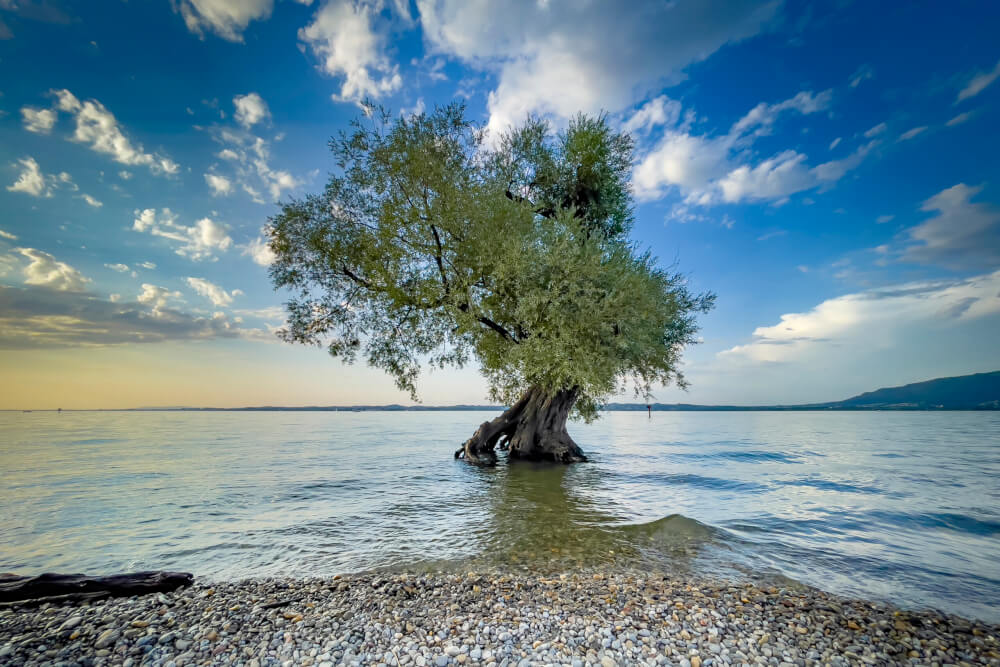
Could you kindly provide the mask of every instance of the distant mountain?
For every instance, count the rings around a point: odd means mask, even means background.
[[[848,409],[1000,409],[1000,371],[936,379],[896,387],[884,388],[869,392],[828,405],[835,408]]]

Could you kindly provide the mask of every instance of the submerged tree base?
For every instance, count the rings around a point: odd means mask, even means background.
[[[577,390],[563,390],[551,395],[536,387],[528,390],[517,402],[496,418],[482,424],[471,438],[455,452],[455,458],[463,458],[470,463],[482,465],[491,465],[497,462],[496,448],[508,450],[510,458],[567,463],[588,461],[583,452],[568,434],[566,424],[569,413],[577,397]]]

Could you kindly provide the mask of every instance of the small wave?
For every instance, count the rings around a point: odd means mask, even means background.
[[[980,519],[967,515],[951,513],[912,513],[892,512],[876,510],[868,513],[869,517],[905,527],[944,529],[976,535],[989,536],[1000,535],[1000,521],[985,519]]]
[[[757,450],[736,450],[711,453],[680,453],[669,455],[672,459],[705,461],[718,460],[725,460],[749,463],[781,463],[798,464],[803,463],[803,458],[795,454],[779,452],[772,452]]]
[[[876,487],[853,484],[828,480],[809,478],[782,482],[786,486],[804,486],[826,491],[831,491],[847,493],[857,493],[875,495],[891,495],[895,497],[904,497],[909,494],[904,494],[892,493]]]
[[[713,477],[687,473],[641,473],[623,475],[627,480],[663,485],[686,485],[709,490],[730,490],[752,492],[762,492],[768,489],[767,485],[746,481]]]
[[[621,531],[634,538],[645,539],[659,543],[671,543],[697,541],[708,541],[717,537],[720,533],[717,529],[680,514],[672,514],[647,523],[627,525],[620,527]]]

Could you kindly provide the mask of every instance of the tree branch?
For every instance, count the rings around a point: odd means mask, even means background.
[[[438,231],[434,224],[431,224],[430,227],[432,231],[437,248],[437,252],[435,256],[435,260],[440,273],[444,289],[446,295],[450,294],[450,288],[442,260],[442,245]]]

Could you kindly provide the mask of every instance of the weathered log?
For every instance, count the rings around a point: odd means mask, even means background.
[[[194,576],[189,573],[153,571],[105,576],[89,576],[81,574],[63,574],[47,573],[36,576],[21,576],[10,574],[0,574],[0,602],[22,601],[57,597],[61,600],[93,599],[102,596],[111,597],[141,595],[150,593],[171,591],[192,583]]]

